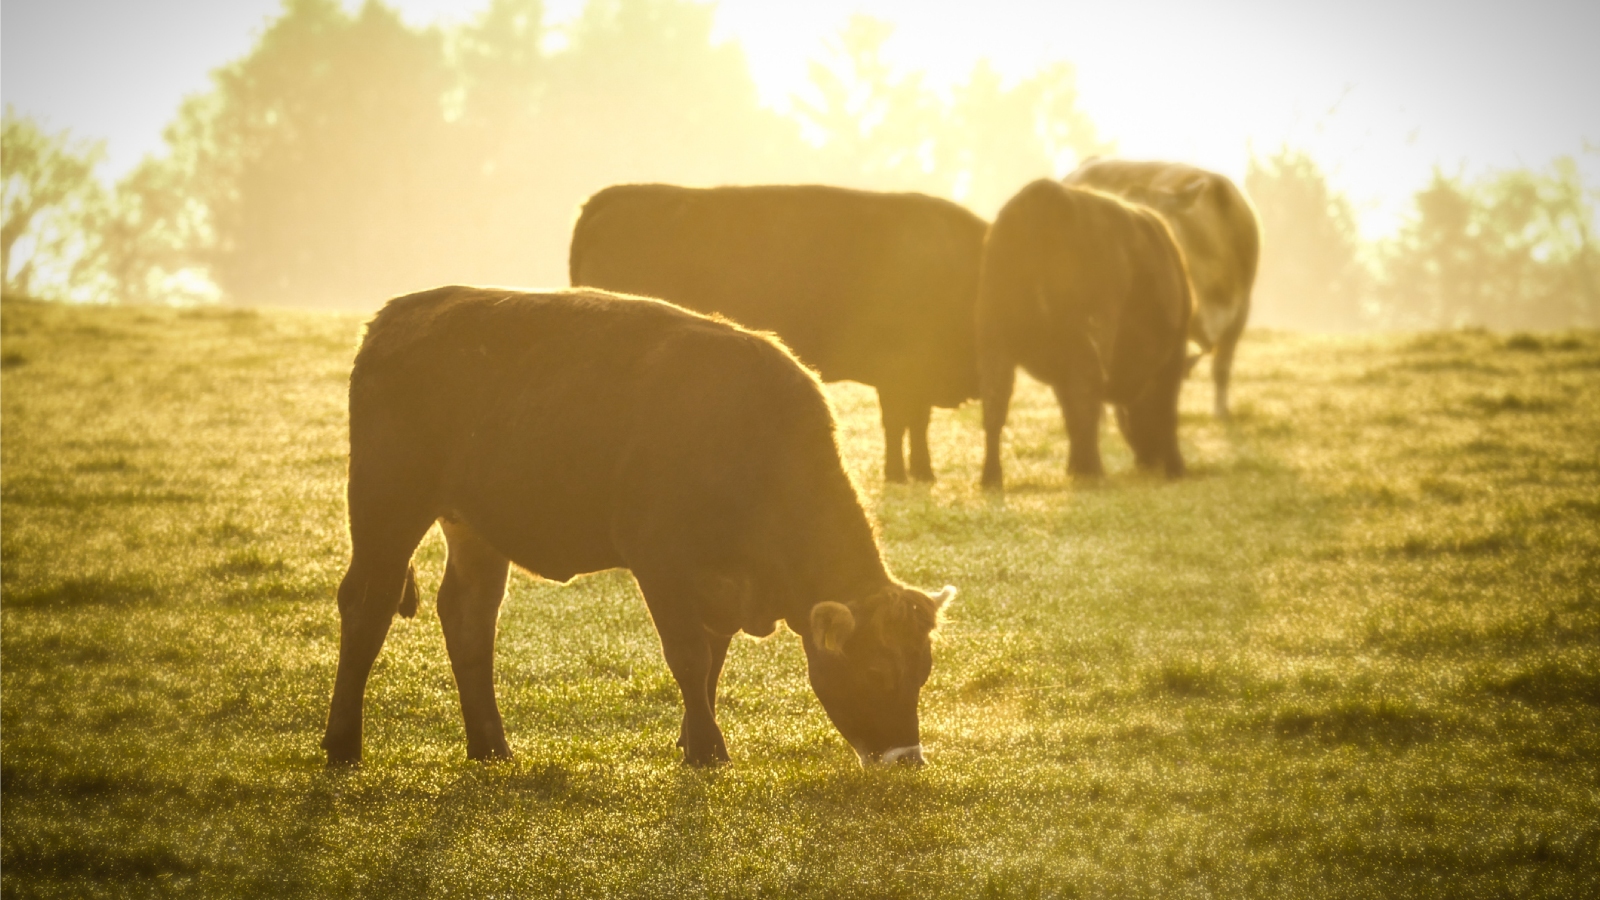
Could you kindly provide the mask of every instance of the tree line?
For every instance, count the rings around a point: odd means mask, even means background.
[[[566,240],[582,199],[608,184],[638,180],[698,184],[824,182],[880,190],[917,190],[958,200],[986,217],[1033,177],[1061,175],[1088,156],[1115,151],[1079,107],[1073,68],[1060,63],[1011,84],[981,61],[962,82],[942,91],[886,62],[882,51],[892,26],[862,15],[851,19],[811,65],[808,87],[781,112],[762,105],[741,48],[712,40],[713,8],[690,0],[593,0],[556,36],[547,32],[541,0],[493,0],[476,19],[455,28],[412,28],[377,0],[350,14],[334,0],[289,0],[249,53],[215,73],[211,90],[186,99],[164,136],[164,148],[108,189],[96,176],[103,149],[6,111],[4,121],[4,222],[0,240],[5,293],[138,303],[195,302],[370,308],[387,296],[445,282],[544,285],[565,283]],[[1305,153],[1285,148],[1252,160],[1245,187],[1261,213],[1265,240],[1256,318],[1272,325],[1303,328],[1594,325],[1600,317],[1591,198],[1569,161],[1546,172],[1508,171],[1474,183],[1441,175],[1419,195],[1407,230],[1380,248],[1361,244],[1350,206]]]
[[[1559,158],[1542,171],[1523,169],[1492,172],[1471,179],[1436,169],[1429,184],[1413,196],[1410,213],[1396,236],[1369,246],[1361,241],[1350,199],[1331,189],[1318,165],[1302,151],[1286,147],[1264,157],[1251,156],[1244,188],[1257,207],[1264,235],[1253,322],[1309,330],[1460,328],[1551,329],[1600,326],[1600,246],[1593,231],[1595,190],[1585,188],[1574,159]]]

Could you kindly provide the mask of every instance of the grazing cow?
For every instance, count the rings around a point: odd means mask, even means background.
[[[1070,444],[1068,470],[1073,475],[1094,477],[1104,474],[1097,437],[1103,404],[1115,404],[1118,423],[1141,468],[1162,468],[1170,478],[1185,471],[1177,439],[1177,402],[1185,370],[1185,330],[1190,312],[1189,288],[1182,257],[1165,223],[1154,212],[1097,192],[1042,179],[1026,186],[998,213],[986,241],[977,312],[977,325],[986,447],[982,483],[987,487],[1001,487],[1000,442],[1018,364],[1053,388],[1063,413]]]
[[[770,634],[780,618],[802,636],[812,686],[830,718],[864,763],[921,760],[916,703],[931,666],[930,636],[952,587],[933,597],[895,581],[886,570],[870,523],[838,456],[831,410],[816,378],[773,339],[657,301],[590,290],[539,294],[450,286],[394,299],[370,322],[351,375],[349,501],[352,560],[338,592],[341,632],[338,672],[323,746],[331,764],[360,761],[364,686],[396,612],[414,615],[418,599],[410,555],[435,520],[441,524],[449,550],[437,604],[465,722],[470,759],[510,756],[493,689],[493,644],[510,562],[555,581],[618,566],[633,570],[685,703],[679,743],[691,765],[713,764],[729,758],[714,713],[717,681],[733,633]]]
[[[978,394],[972,323],[985,222],[954,203],[915,193],[876,193],[821,186],[765,186],[698,189],[656,184],[607,187],[587,200],[573,232],[569,260],[570,284],[658,297],[704,313],[721,314],[747,327],[775,333],[826,381],[851,380],[877,387],[885,439],[885,480],[906,481],[902,444],[909,429],[911,478],[934,481],[926,435],[932,406],[955,407]]]
[[[1189,336],[1204,352],[1213,350],[1212,373],[1215,386],[1214,415],[1225,420],[1228,416],[1228,388],[1236,347],[1246,326],[1260,254],[1260,236],[1256,213],[1241,191],[1225,176],[1182,164],[1095,159],[1087,162],[1067,177],[1066,184],[1102,190],[1156,210],[1167,221],[1184,255],[1194,294]]]

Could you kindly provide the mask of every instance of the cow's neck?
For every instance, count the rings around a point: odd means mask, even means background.
[[[796,531],[784,566],[790,578],[790,609],[785,610],[786,617],[808,616],[815,603],[829,601],[848,603],[875,592],[892,581],[883,563],[871,525],[844,473],[839,471],[837,484],[823,496],[813,497],[804,506],[809,513]]]

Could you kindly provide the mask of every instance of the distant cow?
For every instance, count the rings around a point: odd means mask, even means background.
[[[1000,441],[1018,364],[1053,388],[1062,409],[1070,442],[1068,471],[1077,476],[1100,476],[1104,471],[1098,447],[1099,424],[1104,403],[1116,404],[1118,422],[1141,467],[1163,469],[1168,476],[1179,477],[1185,470],[1177,440],[1177,402],[1186,366],[1185,354],[1190,295],[1183,260],[1165,223],[1153,212],[1107,195],[1042,179],[1026,186],[1002,208],[991,228],[985,247],[977,320],[986,450],[982,481],[988,488],[1001,486]]]
[[[339,666],[323,747],[331,764],[360,760],[364,687],[395,613],[414,615],[418,596],[410,556],[433,522],[440,521],[449,549],[437,606],[465,720],[469,758],[510,756],[493,689],[493,644],[510,562],[555,581],[613,567],[631,568],[645,598],[685,704],[679,743],[691,765],[728,759],[714,713],[717,681],[733,633],[770,634],[780,618],[802,636],[812,686],[831,720],[865,762],[921,761],[916,703],[931,666],[930,635],[952,587],[933,597],[893,580],[881,559],[872,528],[838,456],[832,414],[819,384],[781,345],[764,336],[657,301],[590,290],[539,294],[449,286],[394,299],[371,321],[351,373],[349,503],[352,560],[338,592],[341,626]]]
[[[820,186],[768,186],[697,189],[655,184],[606,187],[586,201],[573,233],[569,262],[570,284],[658,297],[701,312],[721,314],[749,328],[774,332],[826,381],[853,380],[878,388],[885,439],[885,479],[898,482],[907,478],[901,447],[909,429],[911,478],[934,480],[926,441],[931,406],[954,407],[978,395],[972,320],[985,222],[954,203],[915,193],[875,193]]]
[[[1214,412],[1220,419],[1228,416],[1228,387],[1236,346],[1246,326],[1260,254],[1260,232],[1254,209],[1239,189],[1225,176],[1182,164],[1093,159],[1068,176],[1065,183],[1106,191],[1157,210],[1168,223],[1185,257],[1195,299],[1188,335],[1204,351],[1213,351],[1212,372],[1215,387]]]

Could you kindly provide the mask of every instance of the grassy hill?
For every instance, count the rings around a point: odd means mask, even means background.
[[[642,601],[626,572],[604,573],[561,586],[514,574],[499,636],[498,682],[515,762],[468,764],[450,671],[431,599],[443,569],[443,540],[432,534],[418,553],[424,609],[393,629],[369,691],[365,768],[326,773],[318,746],[337,655],[336,585],[346,563],[344,387],[360,326],[356,317],[285,312],[82,308],[9,302],[1,308],[0,707],[0,892],[7,896],[205,896],[1578,897],[1600,884],[1600,334],[1451,333],[1352,339],[1251,334],[1240,349],[1232,425],[1212,421],[1208,381],[1186,385],[1181,436],[1194,477],[1172,484],[1135,475],[1121,439],[1105,434],[1109,479],[1091,487],[1067,481],[1061,420],[1046,389],[1023,378],[1007,435],[1008,492],[980,492],[981,431],[977,404],[934,417],[935,487],[883,486],[876,401],[864,387],[833,385],[845,450],[896,574],[923,587],[960,586],[922,703],[926,769],[862,772],[811,694],[793,634],[733,643],[719,713],[735,762],[715,772],[686,770],[672,745],[681,708]]]

